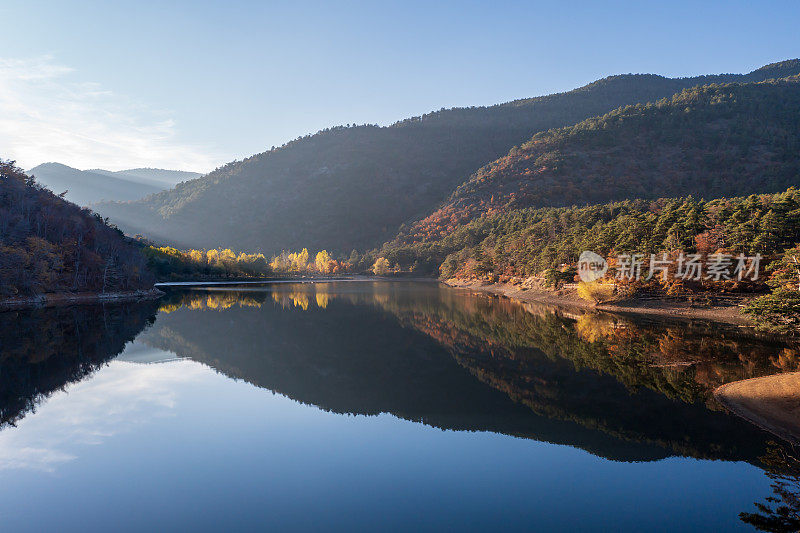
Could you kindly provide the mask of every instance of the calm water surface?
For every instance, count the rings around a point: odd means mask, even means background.
[[[160,302],[109,306],[88,306],[0,314],[0,522],[4,531],[215,530],[382,530],[435,529],[464,530],[752,530],[752,523],[776,518],[755,506],[773,495],[784,504],[797,497],[800,474],[792,447],[724,412],[710,393],[720,383],[797,368],[794,347],[744,338],[736,331],[691,324],[640,323],[596,314],[579,315],[446,289],[432,283],[338,283],[171,289]],[[777,474],[789,482],[787,490],[775,485]]]

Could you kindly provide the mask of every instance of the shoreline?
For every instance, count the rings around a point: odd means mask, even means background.
[[[147,290],[125,291],[102,293],[53,293],[24,298],[11,298],[0,301],[0,312],[31,308],[38,308],[87,304],[149,300],[160,298],[166,293],[154,287]]]
[[[753,321],[739,312],[740,307],[739,302],[746,301],[746,297],[733,299],[735,303],[727,305],[717,305],[706,308],[691,307],[688,302],[668,299],[630,299],[608,304],[596,304],[579,298],[575,291],[570,292],[566,290],[554,291],[537,288],[527,288],[523,284],[501,283],[492,283],[470,280],[447,279],[442,282],[446,285],[458,289],[487,293],[505,297],[522,302],[533,302],[588,311],[600,311],[615,314],[654,317],[683,320],[701,320],[745,328],[754,329]]]
[[[725,384],[714,390],[714,397],[726,409],[737,416],[784,440],[796,445],[800,444],[800,372],[787,373],[746,379]]]

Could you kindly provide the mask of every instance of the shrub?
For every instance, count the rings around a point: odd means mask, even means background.
[[[588,283],[584,282],[579,282],[577,291],[579,296],[580,297],[585,300],[592,301],[595,303],[602,303],[614,299],[615,293],[615,289],[614,284],[600,280]]]
[[[800,324],[800,292],[783,288],[778,288],[771,293],[754,299],[743,309],[744,313],[750,315],[755,319],[758,329],[778,333],[787,333],[797,329]]]

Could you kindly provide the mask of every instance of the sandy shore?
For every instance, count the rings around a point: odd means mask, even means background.
[[[111,302],[124,302],[158,298],[166,293],[154,287],[154,288],[147,290],[100,293],[57,293],[25,298],[16,298],[0,300],[0,311],[20,309],[35,307],[47,307],[67,305],[85,304]]]
[[[740,313],[741,306],[748,300],[744,297],[727,299],[726,303],[700,308],[690,306],[685,300],[659,299],[638,300],[632,299],[597,305],[578,297],[575,290],[552,291],[533,288],[526,288],[524,284],[506,284],[456,280],[452,279],[443,282],[452,287],[500,295],[524,302],[535,302],[577,309],[596,310],[620,314],[639,315],[679,319],[698,319],[740,326],[753,326],[752,320]]]
[[[716,389],[714,393],[717,400],[729,410],[768,431],[795,444],[800,444],[800,372],[793,372],[743,380],[723,385]]]

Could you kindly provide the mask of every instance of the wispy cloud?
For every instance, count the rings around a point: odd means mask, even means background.
[[[0,157],[17,160],[19,165],[28,168],[44,162],[57,161],[79,168],[105,168],[113,170],[136,167],[156,167],[207,172],[221,161],[202,147],[180,142],[176,138],[176,124],[166,111],[158,110],[125,95],[117,94],[92,81],[74,81],[81,74],[66,66],[57,64],[51,55],[27,59],[0,58]]]
[[[29,413],[16,428],[7,428],[0,433],[0,470],[19,469],[54,471],[62,464],[75,460],[86,452],[87,446],[99,445],[115,435],[139,430],[155,418],[172,416],[182,390],[181,385],[194,386],[204,379],[216,379],[217,375],[207,367],[195,362],[181,361],[152,365],[143,365],[120,361],[113,361],[91,378],[68,387],[66,391],[58,392],[41,405],[36,413]]]

